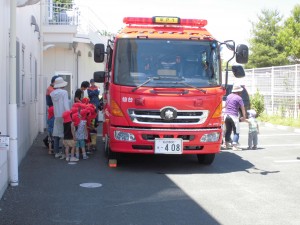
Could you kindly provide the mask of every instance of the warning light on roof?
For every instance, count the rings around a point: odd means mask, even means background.
[[[175,25],[190,26],[203,27],[207,25],[207,20],[197,19],[182,19],[178,17],[171,17],[157,16],[155,17],[150,18],[142,17],[125,17],[123,20],[123,22],[127,24],[146,25],[154,24],[161,25]]]
[[[207,20],[199,19],[181,19],[181,20],[180,24],[186,26],[192,26],[203,27],[207,25]]]
[[[123,20],[124,23],[127,24],[144,24],[144,25],[148,24],[152,24],[152,18],[136,17],[125,17]]]

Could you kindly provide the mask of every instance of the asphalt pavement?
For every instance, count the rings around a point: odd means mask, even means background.
[[[290,172],[298,170],[298,154],[292,158],[286,154],[298,153],[299,129],[276,126],[270,127],[267,123],[261,133],[264,137],[260,139],[259,150],[235,152],[223,150],[211,167],[198,167],[196,157],[190,156],[180,157],[156,156],[127,159],[127,164],[122,164],[116,168],[109,168],[104,153],[100,150],[102,143],[98,135],[98,149],[89,159],[80,161],[76,163],[69,163],[64,160],[57,159],[47,154],[48,150],[42,141],[46,134],[40,133],[19,166],[19,185],[15,187],[9,186],[0,201],[0,225],[54,225],[77,224],[88,225],[92,224],[101,225],[133,224],[152,225],[184,224],[188,225],[199,224],[252,224],[260,218],[261,224],[297,224],[298,218],[294,206],[298,200],[289,199],[290,194],[286,194],[283,189],[264,189],[267,193],[263,193],[265,206],[252,200],[261,195],[246,190],[247,195],[243,196],[247,187],[254,190],[250,185],[258,185],[258,190],[264,181],[266,187],[280,185],[284,179],[291,179],[297,181],[296,174]],[[230,211],[228,207],[232,207],[230,199],[239,192],[241,192],[241,202],[234,200],[238,209],[249,214],[249,218],[239,211]],[[268,195],[276,203],[272,196],[277,196],[279,202],[281,198],[285,200],[285,206],[273,208],[266,204]],[[293,186],[289,185],[291,196],[297,196],[299,182]],[[244,128],[241,143],[246,143],[246,128]],[[253,175],[262,175],[259,179],[265,178],[257,183]],[[255,214],[263,206],[267,213]],[[288,210],[294,210],[286,217],[280,216]],[[220,186],[218,192],[214,192],[216,183]],[[280,196],[275,195],[279,190],[283,191]],[[247,182],[245,187],[237,184]],[[288,150],[282,151],[284,147],[288,145]],[[279,218],[281,223],[275,223]],[[232,213],[223,213],[227,210]],[[236,191],[231,193],[232,188]],[[266,223],[261,221],[271,221]]]
[[[42,141],[46,134],[46,132],[38,135],[32,146],[19,166],[19,185],[15,187],[9,186],[3,196],[0,202],[0,225],[9,225],[13,224],[17,225],[50,224],[84,224],[75,219],[79,217],[83,218],[87,215],[82,215],[86,210],[79,207],[84,207],[93,199],[95,194],[101,187],[101,181],[103,177],[101,172],[101,168],[106,166],[103,155],[98,150],[86,160],[81,159],[77,162],[68,162],[63,159],[55,159],[53,155],[48,155],[48,150]],[[70,219],[68,221],[60,219],[63,214],[69,218],[74,218],[74,220]],[[77,214],[72,217],[72,213]],[[50,217],[48,215],[55,215]]]

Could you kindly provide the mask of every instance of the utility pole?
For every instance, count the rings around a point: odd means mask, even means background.
[[[10,139],[8,159],[9,169],[9,181],[11,186],[18,186],[18,138],[17,133],[18,135],[17,122],[17,109],[16,86],[16,0],[10,0],[10,35],[9,58],[9,74],[10,72],[9,79],[9,102],[8,125],[8,131]]]

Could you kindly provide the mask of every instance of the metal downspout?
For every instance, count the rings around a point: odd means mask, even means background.
[[[44,67],[43,62],[44,64],[43,49],[43,40],[44,36],[43,33],[45,18],[44,20],[45,10],[45,2],[46,1],[42,0],[40,2],[40,38],[39,42],[40,46],[40,64],[39,62],[40,68],[39,73],[39,77],[38,94],[39,92],[37,99],[38,97],[39,123],[39,132],[44,132],[46,125],[46,112],[45,95],[41,94],[44,86]]]
[[[16,85],[16,0],[10,0],[10,36],[9,59],[9,69],[10,73],[9,80],[10,85],[9,92],[9,102],[8,125],[8,131],[10,139],[9,152],[8,156],[9,174],[9,181],[11,186],[18,186],[18,135],[17,122],[18,116],[17,118]]]

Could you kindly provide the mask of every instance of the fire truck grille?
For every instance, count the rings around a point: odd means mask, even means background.
[[[148,110],[132,109],[128,109],[128,113],[130,118],[134,123],[143,124],[203,124],[206,120],[209,114],[208,110],[193,110],[195,111],[187,110],[177,110],[173,113],[177,115],[172,118],[165,118],[162,114],[160,110]]]

